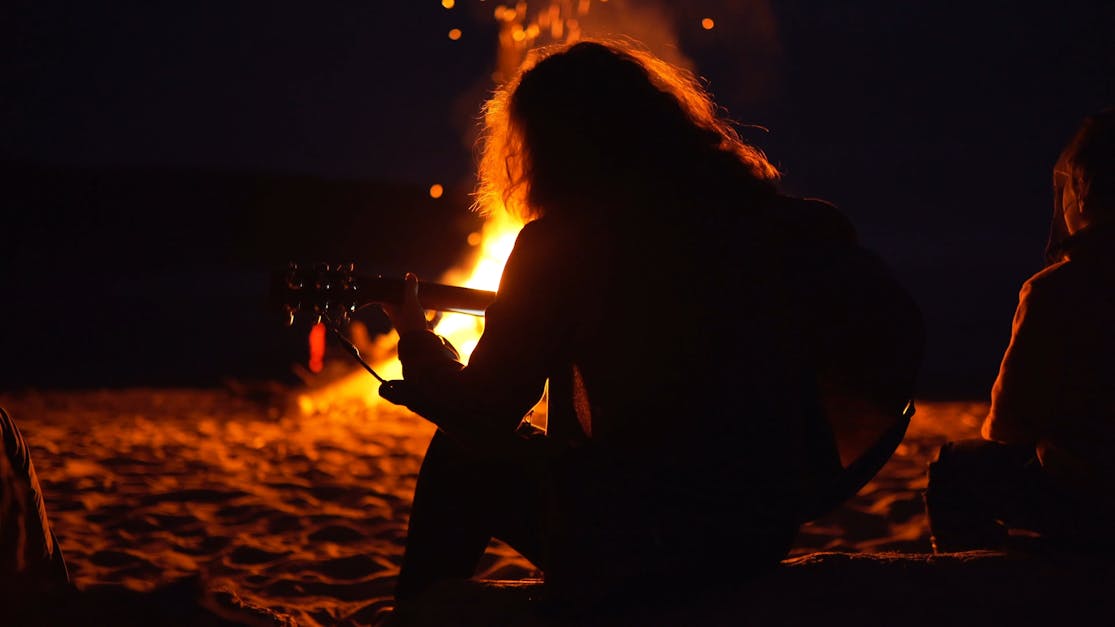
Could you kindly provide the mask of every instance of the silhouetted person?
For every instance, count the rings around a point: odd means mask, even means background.
[[[4,627],[68,627],[80,625],[112,625],[116,627],[138,627],[182,625],[233,625],[232,621],[217,616],[197,601],[203,594],[198,577],[183,578],[151,590],[139,591],[123,586],[94,586],[90,589],[81,589],[72,581],[64,555],[48,515],[41,486],[35,470],[30,448],[12,417],[0,406],[0,624]]]
[[[693,77],[633,46],[583,42],[543,51],[487,103],[478,205],[484,212],[506,210],[524,219],[476,348],[465,367],[448,344],[428,329],[411,274],[407,302],[387,310],[398,332],[404,379],[381,387],[380,394],[415,411],[438,425],[418,478],[397,595],[401,605],[441,580],[471,577],[492,536],[505,540],[543,571],[548,598],[573,604],[669,596],[739,582],[771,569],[786,556],[803,519],[830,509],[849,495],[847,485],[831,493],[821,490],[844,470],[822,408],[820,372],[826,368],[824,328],[842,295],[815,280],[827,254],[856,247],[854,227],[828,203],[791,198],[778,193],[778,171],[759,150],[742,141]],[[548,380],[548,430],[543,437],[521,437],[516,428],[542,395]]]
[[[937,551],[1005,547],[1012,528],[1040,533],[1052,545],[1094,547],[1109,535],[1115,519],[1115,224],[1115,110],[1111,109],[1087,117],[1063,150],[1053,170],[1054,212],[1047,248],[1047,266],[1024,283],[1013,322],[1012,335],[991,393],[991,409],[982,426],[982,439],[946,443],[930,470],[925,502]]]
[[[47,515],[42,493],[27,444],[14,421],[4,409],[0,407],[0,624],[18,624],[50,611],[50,604],[57,603],[73,591],[64,559]]]

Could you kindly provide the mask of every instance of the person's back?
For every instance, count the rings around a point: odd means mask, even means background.
[[[410,599],[441,579],[468,577],[492,534],[508,542],[543,570],[549,596],[579,604],[629,595],[651,599],[663,590],[700,590],[713,582],[733,584],[776,566],[786,554],[804,517],[832,506],[855,488],[821,481],[845,469],[822,411],[820,374],[839,351],[826,314],[855,317],[862,309],[826,282],[826,265],[851,267],[860,261],[852,227],[830,205],[782,197],[776,187],[777,171],[763,154],[739,138],[694,78],[638,49],[581,41],[543,56],[502,87],[488,105],[479,195],[481,207],[520,216],[524,221],[467,365],[428,328],[417,295],[417,277],[408,277],[407,299],[387,310],[398,333],[404,379],[380,388],[381,396],[406,405],[438,426],[418,479],[397,599]],[[549,383],[546,436],[518,441],[512,432]],[[804,502],[824,482],[822,504]]]
[[[588,586],[590,573],[615,577],[607,569],[622,566],[631,570],[623,576],[667,580],[698,569],[714,578],[741,575],[758,551],[770,554],[767,564],[786,553],[800,522],[798,507],[805,495],[808,470],[823,463],[818,451],[810,449],[809,434],[822,431],[812,336],[789,261],[795,252],[778,213],[796,208],[789,200],[705,197],[687,202],[738,203],[729,218],[702,207],[707,223],[597,222],[592,229],[562,229],[542,219],[523,229],[526,243],[551,234],[559,242],[546,249],[576,250],[576,254],[559,262],[570,292],[554,299],[568,304],[563,314],[573,326],[564,359],[550,372],[550,437],[585,432],[562,457],[566,472],[558,491],[559,509],[571,516],[568,529],[558,530],[553,551],[562,561],[549,564],[548,577],[561,580],[563,567]],[[827,458],[830,473],[837,463],[830,443]],[[616,560],[602,559],[605,551],[614,553]],[[681,206],[679,216],[697,210]],[[598,510],[575,513],[579,506]]]
[[[1072,545],[1099,541],[1097,534],[1115,521],[1115,395],[1115,211],[1115,108],[1087,117],[1063,151],[1054,169],[1054,212],[1047,249],[1048,266],[1025,282],[1021,290],[1010,339],[991,393],[991,407],[982,427],[983,439],[948,443],[931,467],[925,502],[937,550],[1003,547],[1012,527],[1040,533],[1054,543]]]
[[[1115,510],[1115,389],[1115,270],[1115,225],[1093,227],[1081,235],[1065,258],[1030,278],[1024,285],[1016,321],[1018,332],[992,393],[993,405],[982,430],[985,438],[1008,442],[1033,442],[1043,468],[1064,480],[1066,485]]]

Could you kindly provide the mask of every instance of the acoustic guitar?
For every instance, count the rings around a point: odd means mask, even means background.
[[[292,324],[297,313],[306,312],[338,322],[346,320],[359,310],[368,306],[401,302],[405,283],[403,278],[357,274],[353,263],[319,263],[306,267],[292,262],[286,270],[275,277],[272,287],[272,297],[289,316]],[[420,281],[418,298],[425,309],[481,316],[495,298],[495,292],[434,282]]]
[[[912,398],[896,404],[892,401],[882,402],[860,389],[834,385],[821,373],[820,380],[823,412],[831,430],[833,470],[826,480],[817,485],[814,502],[802,510],[802,521],[815,520],[858,492],[879,471],[901,442],[915,410]],[[403,278],[361,275],[356,273],[352,263],[331,264],[319,263],[307,268],[292,263],[275,285],[273,293],[293,321],[297,313],[307,311],[328,322],[327,326],[336,332],[336,325],[364,307],[379,304],[401,302],[405,283]],[[418,298],[424,307],[431,310],[481,315],[496,297],[494,292],[438,283],[419,282]],[[359,353],[338,334],[349,350],[360,360]],[[383,380],[364,363],[373,376]]]

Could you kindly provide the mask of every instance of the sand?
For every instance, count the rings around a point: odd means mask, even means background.
[[[392,589],[402,552],[409,506],[421,457],[434,429],[419,417],[391,405],[346,401],[306,411],[294,392],[281,390],[177,389],[129,389],[82,391],[30,391],[0,394],[0,403],[14,416],[30,445],[51,517],[75,582],[81,590],[108,603],[176,602],[192,606],[179,614],[182,624],[228,624],[322,626],[383,625],[392,611]],[[870,553],[875,552],[927,553],[931,550],[922,502],[926,466],[945,440],[975,436],[986,403],[920,402],[905,441],[879,475],[845,506],[803,529],[792,555],[803,556],[818,552]],[[494,579],[537,578],[540,573],[508,547],[494,541],[478,575]]]

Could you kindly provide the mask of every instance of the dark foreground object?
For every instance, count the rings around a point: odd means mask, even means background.
[[[1115,572],[1110,559],[1072,555],[973,551],[941,554],[859,553],[821,552],[787,560],[777,572],[742,589],[714,594],[684,605],[665,598],[658,604],[587,616],[565,617],[549,615],[538,601],[542,585],[536,581],[469,581],[442,584],[395,616],[391,626],[513,626],[532,627],[576,625],[707,626],[754,624],[767,626],[892,624],[909,627],[949,625],[953,626],[1091,624],[1095,618],[1115,615],[1115,600],[1110,593],[1115,583]]]
[[[7,603],[0,612],[0,626],[9,627],[298,627],[296,623],[288,616],[246,603],[233,593],[225,591],[207,591],[203,582],[198,577],[188,577],[145,592],[140,592],[117,586],[103,585],[81,590],[73,589],[38,599],[27,598],[18,603]]]

